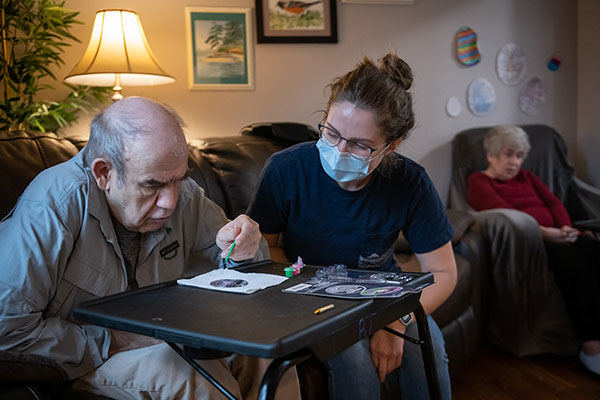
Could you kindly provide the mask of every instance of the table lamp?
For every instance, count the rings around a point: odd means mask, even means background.
[[[157,62],[148,44],[139,18],[135,12],[122,9],[105,9],[97,12],[88,46],[79,62],[67,76],[64,80],[69,83],[92,86],[113,86],[113,100],[123,99],[121,92],[123,86],[133,86],[154,85],[171,83],[176,80],[164,72]]]

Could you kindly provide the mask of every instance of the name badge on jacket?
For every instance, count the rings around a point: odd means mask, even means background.
[[[179,245],[178,241],[175,241],[160,250],[160,256],[165,259],[168,260],[174,258],[177,254],[177,249]]]

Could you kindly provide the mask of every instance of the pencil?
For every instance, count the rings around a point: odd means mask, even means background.
[[[314,314],[319,314],[334,308],[334,304],[330,304],[323,307],[319,308],[314,311]]]
[[[224,261],[225,261],[226,263],[229,258],[235,246],[235,241],[234,241]]]

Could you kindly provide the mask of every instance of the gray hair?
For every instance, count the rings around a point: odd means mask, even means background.
[[[485,152],[487,156],[498,156],[502,151],[507,146],[524,152],[524,158],[526,157],[530,149],[530,145],[527,134],[523,129],[517,126],[509,125],[499,125],[488,130],[484,138],[483,145]]]
[[[106,158],[117,173],[118,182],[123,185],[125,170],[125,149],[140,135],[152,133],[156,129],[154,125],[148,121],[148,115],[124,112],[114,103],[95,116],[90,125],[90,134],[88,142],[84,150],[83,156],[84,166],[90,167],[93,160],[99,158]],[[166,117],[170,119],[171,124],[175,130],[176,135],[184,135],[183,130],[185,124],[181,117],[170,107],[147,99],[142,99],[154,104],[165,113]],[[183,149],[175,144],[172,149],[175,156],[184,156],[183,152],[187,152],[187,148]],[[128,100],[119,100],[123,102]]]

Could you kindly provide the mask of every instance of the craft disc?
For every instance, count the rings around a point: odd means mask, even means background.
[[[363,292],[366,288],[366,287],[358,285],[337,285],[333,286],[330,286],[325,289],[327,293],[334,294],[353,294]]]
[[[384,295],[396,293],[404,289],[400,286],[387,286],[385,287],[372,288],[362,292],[361,295],[366,296],[371,296]]]
[[[211,287],[212,286],[219,287],[242,287],[248,285],[248,282],[244,280],[240,279],[220,279],[210,282]]]

